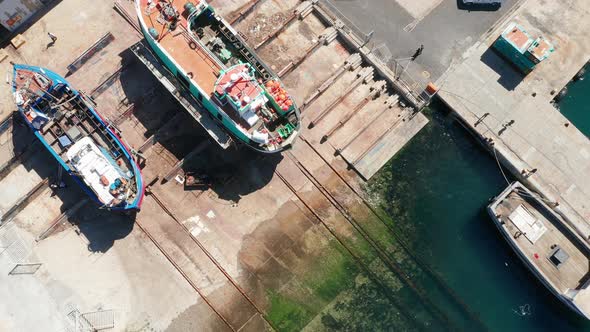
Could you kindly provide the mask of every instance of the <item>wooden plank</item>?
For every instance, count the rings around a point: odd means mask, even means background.
[[[18,34],[20,35],[16,35],[11,41],[12,46],[16,49],[17,49],[26,43],[26,40],[22,35]]]
[[[67,67],[69,75],[73,73],[78,70],[96,54],[110,44],[115,38],[110,31],[91,46],[81,55],[77,58],[70,64]]]
[[[396,123],[401,121],[401,116],[406,116],[407,116],[404,111],[400,117],[400,112],[395,110],[395,112],[390,109],[385,112],[381,117],[365,130],[352,139],[350,141],[347,145],[342,145],[334,141],[331,143],[337,148],[341,149],[341,154],[344,159],[351,164],[370,148],[372,144],[378,140],[386,132],[396,125]]]
[[[423,115],[419,113],[409,121],[401,122],[372,147],[363,157],[354,164],[354,168],[358,171],[365,180],[370,179],[386,163],[399,151],[428,123],[428,119]]]
[[[386,112],[393,112],[393,116],[401,113],[401,108],[396,106],[395,107],[388,103],[382,103],[383,99],[378,99],[369,103],[361,110],[341,128],[329,138],[329,140],[333,146],[341,150],[345,150],[348,145],[353,144],[357,137],[362,135],[366,131],[370,130],[374,123],[378,121],[382,121],[382,115]],[[389,96],[386,101],[396,100]]]
[[[331,142],[335,147],[343,150],[339,153],[347,163],[356,170],[359,175],[365,180],[369,179],[415,135],[429,122],[426,117],[420,113],[410,119],[408,111],[400,111],[395,108],[387,110],[378,121],[375,121],[372,125],[361,132],[352,140],[343,147],[339,146],[336,142]]]
[[[8,54],[4,49],[0,49],[0,63],[1,63],[8,58]]]

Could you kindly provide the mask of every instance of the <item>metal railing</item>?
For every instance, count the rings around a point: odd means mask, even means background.
[[[345,15],[329,0],[318,0],[321,6],[326,8],[329,12],[327,14],[333,17],[332,18],[340,21],[344,24],[343,29],[361,42],[364,43],[368,42],[373,34],[373,32],[366,33],[355,24]]]
[[[427,78],[423,76],[420,71],[421,67],[416,66],[412,61],[401,61],[398,59],[391,59],[384,64],[392,71],[397,81],[411,91],[412,95],[418,100],[424,102],[430,98],[424,93],[429,82]]]
[[[399,59],[393,59],[392,53],[387,46],[383,43],[376,44],[375,41],[371,41],[373,35],[373,31],[366,33],[355,24],[348,18],[329,0],[318,0],[319,6],[325,10],[326,14],[336,21],[342,22],[341,29],[355,39],[362,46],[367,46],[370,50],[369,54],[371,54],[385,67],[391,71],[393,80],[403,89],[402,94],[408,93],[411,97],[417,101],[417,104],[422,105],[428,100],[428,96],[424,93],[428,82],[419,72],[416,72],[416,68],[411,68],[411,63],[400,63]]]

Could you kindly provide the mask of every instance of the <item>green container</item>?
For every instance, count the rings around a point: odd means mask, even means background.
[[[507,27],[494,43],[493,48],[502,56],[521,71],[526,74],[530,73],[535,67],[539,63],[548,57],[550,53],[554,51],[553,46],[547,41],[541,37],[534,40],[527,32],[524,28],[513,22],[507,26]],[[544,54],[535,54],[531,53],[542,43],[541,50],[535,50]]]

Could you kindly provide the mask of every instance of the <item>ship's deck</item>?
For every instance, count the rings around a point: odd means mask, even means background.
[[[590,278],[589,266],[590,262],[588,253],[564,228],[553,216],[546,212],[535,202],[512,191],[497,207],[496,213],[501,214],[501,220],[505,222],[504,227],[518,247],[537,269],[541,271],[557,289],[560,293],[565,293],[569,289],[580,289]],[[515,239],[514,235],[521,229],[508,217],[521,205],[536,219],[542,222],[546,230],[533,244],[524,234]],[[557,267],[548,259],[554,250],[556,244],[570,256],[564,263]]]
[[[173,1],[172,5],[179,14],[176,31],[168,31],[163,16],[169,9],[167,1],[151,1],[152,5],[148,7],[148,0],[137,0],[145,31],[154,28],[159,34],[157,42],[180,67],[209,96],[214,98],[215,85],[222,71],[245,62],[249,62],[251,58],[240,58],[237,54],[243,51],[244,44],[238,48],[228,40],[224,39],[227,33],[234,33],[223,23],[218,24],[217,20],[208,16],[215,14],[209,9],[204,10],[190,26],[194,30],[200,27],[207,39],[195,32],[199,37],[194,36],[189,30],[188,11],[183,8],[190,1],[184,0]],[[257,111],[251,116],[243,112],[238,111],[229,103],[212,98],[216,107],[220,109],[233,124],[225,127],[236,127],[241,133],[250,139],[256,134],[260,137],[267,135],[266,141],[262,140],[260,144],[269,147],[264,149],[276,150],[278,146],[291,144],[297,133],[293,134],[293,128],[297,128],[298,124],[290,120],[288,116],[277,113],[271,105],[263,110]],[[232,61],[228,62],[218,57],[214,45],[220,48],[223,43],[223,49],[230,57]],[[252,84],[258,89],[258,83]],[[248,50],[249,54],[253,53],[252,49]],[[184,76],[179,79],[183,83]],[[216,114],[221,119],[222,115]],[[250,96],[252,101],[254,96]]]
[[[161,24],[158,20],[160,13],[155,7],[148,16],[146,11],[148,0],[139,0],[143,20],[147,28],[155,28],[160,35],[158,42],[174,60],[185,72],[194,74],[192,80],[200,86],[207,94],[211,96],[214,90],[214,85],[220,70],[217,64],[195,43],[191,43],[192,41],[187,29],[187,21],[183,11],[184,5],[190,1],[182,0],[178,0],[174,1],[174,6],[181,14],[176,31],[170,31]]]
[[[59,158],[71,168],[72,164],[67,155],[68,151],[82,140],[91,141],[98,151],[98,146],[107,150],[111,159],[118,161],[120,170],[124,172],[133,170],[132,160],[125,158],[122,150],[109,133],[107,129],[91,111],[82,98],[71,90],[54,88],[51,92],[51,97],[46,95],[30,107],[37,113],[47,117],[47,122],[42,125],[38,131],[49,146]],[[26,87],[30,92],[40,95],[44,95],[45,89],[38,84],[34,78],[35,72],[29,70],[19,69],[16,74],[15,81],[16,89],[19,90]],[[108,188],[99,188],[89,183],[90,187],[105,204],[112,200],[113,196],[108,192]],[[131,177],[128,188],[134,197],[137,193],[137,179]],[[117,172],[109,163],[103,169],[111,169],[111,175]],[[88,180],[91,174],[84,174],[83,179]],[[48,109],[55,111],[54,115],[48,115]],[[25,112],[28,121],[32,123],[32,118]],[[55,84],[48,78],[43,76],[51,85]],[[114,181],[114,175],[109,178]]]
[[[43,95],[45,93],[45,89],[38,84],[34,78],[35,72],[28,70],[22,69],[18,69],[15,79],[15,83],[18,88],[26,87],[31,93],[35,93],[39,95]],[[49,85],[53,85],[53,81],[48,78]]]

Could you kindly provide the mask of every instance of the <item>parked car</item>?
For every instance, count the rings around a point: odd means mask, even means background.
[[[502,4],[502,0],[462,0],[463,4],[467,6],[491,6],[500,7]]]

